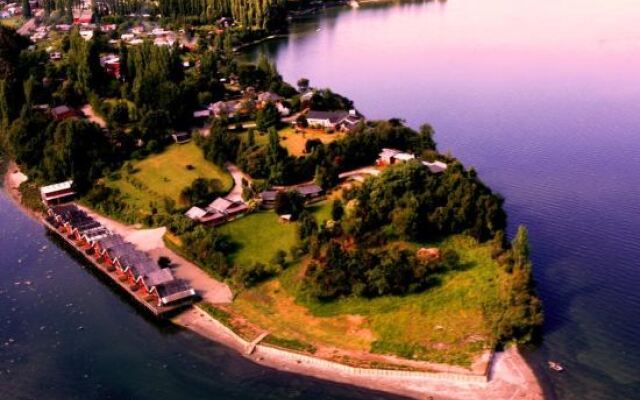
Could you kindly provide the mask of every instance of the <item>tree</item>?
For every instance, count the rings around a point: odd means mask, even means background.
[[[300,215],[304,209],[304,205],[305,201],[303,196],[296,191],[288,191],[286,192],[280,192],[276,195],[275,202],[275,210],[278,215],[291,215],[291,220],[297,220]]]
[[[344,214],[344,209],[342,201],[339,199],[335,199],[332,204],[332,210],[331,212],[332,218],[335,222],[336,221],[340,220]]]
[[[220,180],[214,179],[196,178],[189,187],[183,189],[180,195],[180,200],[187,205],[201,205],[206,204],[212,200],[216,195],[220,194],[221,185]]]
[[[227,122],[223,120],[215,119],[211,127],[209,136],[205,138],[201,143],[206,160],[207,159],[221,166],[228,161],[233,161],[237,155],[240,142],[237,136],[229,132],[227,128]]]
[[[73,179],[75,184],[80,191],[84,191],[90,187],[92,181],[102,176],[104,170],[111,162],[111,147],[104,136],[101,128],[95,124],[83,120],[67,119],[54,126],[51,142],[45,147],[42,165],[42,173],[47,181],[59,181],[67,179]]]
[[[277,250],[272,259],[272,263],[282,268],[282,269],[286,268],[286,257],[287,253],[284,250],[281,249]]]
[[[280,122],[280,115],[276,107],[272,102],[268,102],[263,108],[259,109],[256,115],[256,126],[258,130],[265,132],[271,127],[277,128]]]
[[[309,88],[310,83],[309,79],[305,78],[300,78],[297,82],[298,89],[300,92],[304,92],[308,90]]]
[[[300,214],[298,222],[298,235],[301,240],[303,240],[317,233],[318,229],[318,225],[316,219],[312,214],[305,210]]]
[[[30,5],[29,0],[22,0],[22,15],[27,19],[32,17],[32,11]]]
[[[512,253],[515,265],[523,265],[529,262],[530,250],[528,240],[528,232],[525,226],[520,225],[514,238],[512,241]]]

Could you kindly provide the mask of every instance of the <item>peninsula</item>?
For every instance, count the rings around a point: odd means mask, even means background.
[[[400,120],[368,121],[348,98],[301,78],[295,87],[283,80],[276,67],[264,55],[254,64],[239,62],[233,50],[239,45],[285,29],[289,8],[274,0],[263,10],[227,2],[215,17],[194,10],[182,16],[171,2],[159,2],[159,12],[170,17],[128,16],[125,10],[85,10],[45,3],[43,9],[24,7],[25,16],[33,12],[28,39],[8,27],[0,26],[0,140],[4,154],[12,160],[5,177],[5,188],[26,208],[148,312],[235,348],[256,362],[284,370],[415,397],[434,395],[444,398],[542,398],[540,387],[515,346],[537,340],[543,316],[533,285],[527,231],[523,226],[508,240],[503,200],[455,157],[438,151],[430,124],[414,130]]]

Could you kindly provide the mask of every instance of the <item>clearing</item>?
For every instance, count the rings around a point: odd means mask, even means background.
[[[472,239],[462,236],[454,236],[438,244],[441,249],[456,249],[464,266],[459,270],[438,274],[433,286],[421,293],[404,296],[388,296],[372,299],[352,297],[330,302],[320,302],[306,293],[301,283],[305,261],[290,267],[277,277],[253,288],[240,292],[227,310],[237,317],[233,319],[271,333],[271,343],[296,350],[307,348],[320,357],[362,366],[390,366],[394,368],[427,368],[420,361],[427,362],[430,368],[443,368],[442,364],[454,365],[481,373],[486,366],[486,359],[480,361],[484,353],[495,345],[488,318],[483,311],[486,305],[496,304],[500,296],[500,269],[492,259],[490,245],[479,245]],[[256,241],[252,259],[268,264],[273,252],[279,248],[288,249],[272,232],[268,241]],[[270,250],[266,252],[262,248],[269,246]],[[287,237],[287,246],[292,238]]]
[[[132,161],[129,166],[125,165],[116,175],[116,179],[108,179],[106,183],[109,187],[116,188],[120,190],[128,204],[142,214],[149,214],[152,207],[162,207],[163,198],[169,198],[179,204],[181,191],[198,178],[215,179],[219,180],[221,191],[227,192],[232,188],[233,182],[231,175],[226,171],[205,159],[200,148],[193,141],[182,145],[174,144],[167,147],[162,153],[152,155],[140,161]]]

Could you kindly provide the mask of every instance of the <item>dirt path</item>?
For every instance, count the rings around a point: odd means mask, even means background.
[[[229,172],[231,174],[234,181],[234,186],[229,194],[225,198],[231,201],[238,202],[244,202],[242,197],[243,187],[242,182],[244,178],[247,182],[251,182],[251,178],[249,177],[243,172],[235,165],[230,163],[226,163],[225,167]]]

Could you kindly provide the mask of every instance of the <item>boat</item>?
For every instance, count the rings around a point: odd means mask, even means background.
[[[552,361],[548,361],[548,365],[550,369],[557,372],[561,372],[564,371],[564,368],[560,363]]]
[[[360,5],[359,5],[358,1],[354,0],[350,0],[352,1],[349,1],[349,5],[353,8],[356,9],[354,8],[359,8]]]

